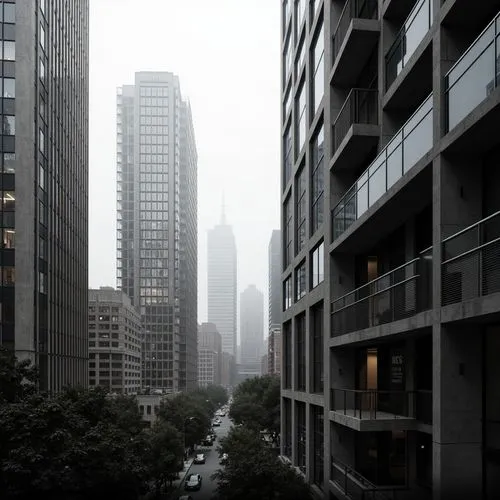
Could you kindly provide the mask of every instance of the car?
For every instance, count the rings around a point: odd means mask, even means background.
[[[219,461],[220,464],[222,465],[226,463],[228,459],[228,455],[227,453],[223,453]]]
[[[205,456],[203,453],[198,453],[194,459],[194,464],[205,464],[206,460]]]
[[[210,435],[209,435],[203,440],[202,445],[205,446],[212,446],[214,441]]]
[[[196,491],[201,489],[202,481],[202,476],[199,474],[189,474],[185,482],[185,486],[184,489],[187,490],[191,490]]]
[[[212,427],[216,427],[220,426],[220,422],[219,420],[215,420],[212,425],[214,426]]]
[[[194,498],[189,495],[182,495],[177,499],[180,500],[194,500],[192,499]]]
[[[219,416],[221,417],[225,417],[226,415],[225,411],[224,413],[223,411],[222,414],[221,412]]]

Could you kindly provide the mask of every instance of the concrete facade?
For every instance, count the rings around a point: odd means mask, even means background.
[[[204,387],[211,385],[221,385],[223,364],[222,355],[222,339],[220,334],[217,330],[216,325],[212,323],[203,323],[199,326],[198,333],[198,387]]]
[[[197,381],[197,157],[190,105],[182,99],[179,78],[170,72],[137,72],[135,76],[135,84],[119,87],[117,97],[117,286],[127,294],[139,311],[145,332],[143,350],[143,368],[142,381],[144,388],[173,392],[196,388]]]
[[[500,319],[499,242],[500,213],[499,136],[495,131],[500,123],[499,30],[500,0],[473,3],[461,0],[288,1],[282,2],[282,310],[282,452],[300,469],[319,495],[328,498],[352,498],[352,493],[402,499],[497,498],[499,489],[498,407],[493,387],[500,382],[496,359],[500,353],[496,335]]]
[[[66,386],[86,386],[88,379],[87,302],[88,284],[88,144],[89,0],[79,0],[69,5],[19,0],[2,2],[2,152],[0,159],[2,181],[1,278],[0,288],[1,318],[0,343],[15,352],[18,359],[29,359],[39,367],[39,389],[54,393]]]
[[[267,354],[268,368],[267,372],[270,374],[275,374],[279,375],[281,372],[281,328],[274,328],[269,332],[268,343],[268,350]]]
[[[133,307],[130,299],[121,291],[115,290],[111,287],[102,287],[98,289],[89,290],[88,331],[89,343],[89,387],[101,386],[108,389],[110,393],[121,394],[138,394],[141,388],[141,349],[143,332],[138,311]]]

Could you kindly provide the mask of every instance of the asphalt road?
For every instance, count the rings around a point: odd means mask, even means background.
[[[205,453],[206,457],[206,464],[193,464],[188,474],[195,473],[199,473],[202,477],[202,488],[198,491],[186,491],[181,494],[190,495],[195,500],[210,500],[215,493],[216,486],[216,482],[211,480],[210,476],[220,467],[218,454],[216,448],[218,447],[220,438],[226,436],[232,424],[227,416],[225,417],[221,417],[222,422],[220,427],[215,427],[215,431],[217,435],[216,441],[214,443],[211,447],[207,447],[199,451]]]

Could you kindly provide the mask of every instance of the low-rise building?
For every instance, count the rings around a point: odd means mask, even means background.
[[[222,339],[220,334],[217,329],[216,325],[212,323],[204,323],[199,326],[198,333],[198,387],[204,387],[211,385],[221,385],[222,358]]]
[[[139,312],[133,307],[129,297],[119,290],[115,290],[111,287],[100,287],[102,288],[89,290],[88,321],[89,353],[89,387],[101,386],[108,388],[110,393],[137,394],[141,387],[141,340],[142,332]]]

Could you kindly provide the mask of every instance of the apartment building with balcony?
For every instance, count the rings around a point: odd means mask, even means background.
[[[377,498],[428,499],[497,498],[500,487],[500,407],[496,393],[500,380],[497,360],[500,353],[500,138],[500,1],[432,0],[287,0],[282,6],[282,256],[283,311],[282,332],[282,452],[302,471],[320,497],[345,499]]]

